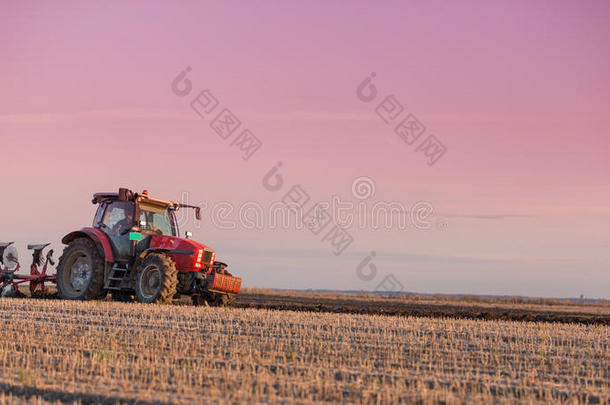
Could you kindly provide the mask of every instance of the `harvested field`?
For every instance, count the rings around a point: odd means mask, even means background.
[[[610,325],[610,301],[602,300],[593,303],[542,298],[526,300],[522,298],[485,298],[474,296],[461,298],[445,296],[424,296],[420,295],[388,296],[369,294],[325,293],[290,291],[281,291],[266,289],[245,288],[237,295],[234,307],[241,308],[340,313],[382,315],[468,319],[572,323]],[[181,305],[191,305],[190,297],[183,297],[174,303]],[[55,288],[49,286],[47,298],[57,298]],[[27,286],[21,289],[23,294],[29,296]]]
[[[110,302],[79,302],[52,300],[0,299],[0,375],[4,401],[43,402],[48,401],[162,403],[223,402],[249,403],[253,401],[306,403],[331,401],[385,403],[421,401],[425,403],[500,402],[608,403],[610,399],[610,326],[590,325],[444,319],[367,315],[130,304]]]

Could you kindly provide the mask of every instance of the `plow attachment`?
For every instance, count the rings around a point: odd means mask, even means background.
[[[0,296],[5,297],[22,297],[26,296],[19,290],[20,285],[28,283],[31,297],[43,297],[47,295],[46,287],[45,283],[56,283],[56,276],[47,274],[47,268],[49,264],[54,265],[53,250],[49,251],[46,256],[43,256],[43,251],[49,244],[44,244],[28,245],[27,248],[33,251],[33,260],[30,269],[30,275],[18,274],[20,267],[17,250],[12,246],[13,242],[0,243],[0,285],[1,291]]]

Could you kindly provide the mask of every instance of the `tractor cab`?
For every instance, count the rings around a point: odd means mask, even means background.
[[[179,231],[175,215],[177,204],[170,201],[149,198],[146,191],[141,194],[136,194],[129,192],[123,193],[102,193],[94,195],[94,202],[99,204],[94,220],[93,227],[98,229],[106,235],[111,243],[115,260],[122,261],[129,261],[150,247],[151,237],[155,235],[164,235],[174,237],[179,237]]]

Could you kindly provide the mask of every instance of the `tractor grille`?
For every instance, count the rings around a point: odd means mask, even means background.
[[[213,255],[213,251],[211,250],[209,250],[205,249],[202,258],[202,262],[205,263],[210,263]]]

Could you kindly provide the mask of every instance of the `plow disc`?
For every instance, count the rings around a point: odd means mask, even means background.
[[[56,275],[48,275],[42,274],[35,269],[32,269],[29,278],[28,276],[30,294],[32,298],[33,297],[40,298],[49,295],[45,283],[50,284],[56,284]]]

